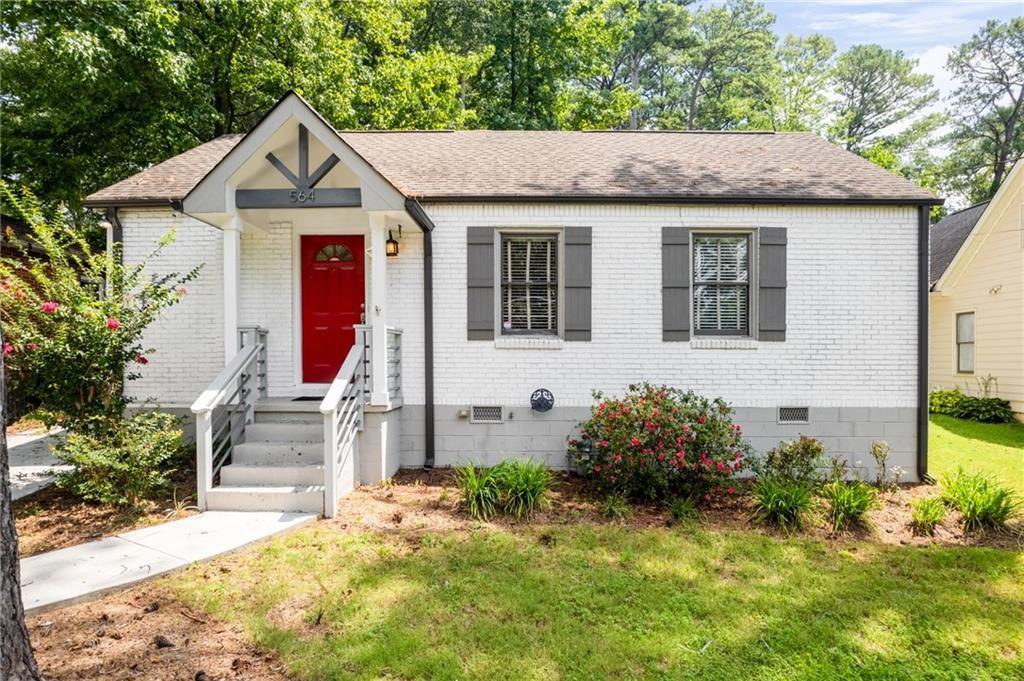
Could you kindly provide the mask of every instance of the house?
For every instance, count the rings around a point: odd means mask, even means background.
[[[200,507],[209,508],[313,508],[332,515],[337,497],[357,484],[378,482],[402,467],[443,466],[526,455],[565,468],[567,439],[590,410],[593,389],[617,394],[640,380],[669,384],[730,400],[752,444],[761,451],[801,433],[821,438],[833,454],[864,463],[872,440],[885,439],[910,480],[925,472],[928,212],[934,195],[810,134],[666,132],[347,132],[335,130],[299,96],[290,92],[247,134],[217,138],[88,197],[87,205],[106,210],[127,261],[137,261],[172,227],[178,239],[157,265],[173,272],[204,264],[184,301],[150,329],[147,342],[157,348],[130,395],[196,415]]]
[[[930,342],[932,350],[929,371],[929,383],[936,388],[958,388],[972,394],[983,394],[987,387],[991,394],[1008,400],[1018,417],[1024,419],[1024,161],[1017,161],[992,200],[951,214],[932,227],[931,244]]]

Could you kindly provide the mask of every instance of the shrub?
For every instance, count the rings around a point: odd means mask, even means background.
[[[956,508],[961,513],[964,529],[971,530],[1005,527],[1007,522],[1020,508],[1020,502],[1014,492],[983,475],[965,472],[962,468],[958,468],[955,472],[945,475],[941,481],[943,502],[948,506]]]
[[[942,522],[946,515],[946,507],[941,498],[937,497],[927,497],[916,500],[911,504],[912,510],[911,526],[914,534],[931,536],[934,532],[936,526]]]
[[[826,516],[831,526],[833,532],[838,532],[856,524],[864,524],[866,512],[877,504],[877,491],[866,483],[859,481],[848,483],[841,481],[832,481],[823,486],[820,493],[825,502],[826,508]]]
[[[487,520],[498,511],[498,493],[497,480],[493,473],[493,469],[475,467],[471,464],[456,468],[455,475],[456,483],[460,491],[464,508],[471,517],[478,520]]]
[[[956,418],[987,423],[1012,423],[1015,418],[1009,402],[1003,399],[992,397],[983,397],[965,396],[955,408],[952,415]]]
[[[817,485],[821,478],[822,469],[828,467],[831,471],[831,464],[825,460],[825,446],[816,439],[801,435],[797,441],[784,441],[768,453],[766,457],[755,466],[755,471],[759,476],[772,478],[783,481],[788,481],[804,487],[812,487]]]
[[[601,490],[635,499],[659,500],[679,496],[706,498],[713,492],[726,490],[732,477],[743,468],[751,450],[741,436],[740,427],[732,422],[732,409],[721,399],[707,399],[696,394],[667,387],[644,384],[631,386],[621,398],[606,398],[600,393],[594,393],[595,402],[588,420],[580,425],[580,439],[569,440],[569,453],[582,474],[596,483]]]
[[[812,492],[807,486],[791,480],[777,477],[761,477],[753,484],[752,491],[754,509],[753,517],[756,522],[774,525],[786,530],[803,527],[812,508]]]
[[[161,412],[143,412],[128,418],[104,422],[104,426],[72,432],[54,447],[54,455],[63,463],[72,465],[73,469],[58,476],[55,484],[87,500],[124,506],[137,504],[141,500],[168,488],[173,462],[182,452],[182,434],[177,417]]]
[[[608,520],[623,520],[631,516],[632,510],[628,500],[620,494],[612,493],[603,498],[600,503],[598,509],[599,514],[604,518]]]
[[[491,470],[491,475],[494,479],[498,492],[498,503],[503,512],[518,519],[526,518],[548,503],[547,493],[551,483],[551,474],[545,463],[528,460],[506,460]]]
[[[955,388],[950,390],[936,390],[929,393],[929,410],[931,413],[955,416],[955,412],[959,405],[967,395]]]

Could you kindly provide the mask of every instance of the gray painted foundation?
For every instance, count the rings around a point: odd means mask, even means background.
[[[885,440],[891,445],[888,467],[899,466],[904,470],[903,482],[916,481],[917,408],[833,407],[810,407],[808,423],[779,424],[775,408],[738,407],[734,418],[743,430],[743,434],[758,453],[766,452],[783,440],[805,435],[821,440],[830,455],[846,458],[852,473],[874,480],[874,462],[869,453],[872,441]],[[543,461],[552,468],[565,469],[568,465],[566,450],[567,440],[578,432],[577,424],[589,417],[590,407],[557,407],[544,414],[537,413],[526,407],[505,407],[503,423],[486,424],[470,422],[470,418],[459,414],[469,407],[435,406],[436,441],[435,466],[445,467],[472,462],[490,466],[506,458],[521,457]],[[424,407],[406,404],[401,409],[401,466],[410,468],[421,467],[424,461]]]

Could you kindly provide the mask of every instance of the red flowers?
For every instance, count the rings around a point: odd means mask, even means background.
[[[145,356],[140,353],[139,352],[136,356],[136,362],[142,365],[144,365],[148,364],[148,360]]]
[[[705,416],[704,415],[700,415],[697,420],[699,424],[703,425],[705,424],[707,420]]]
[[[3,355],[6,356],[12,354],[14,351],[14,346],[10,343],[5,343],[3,347]]]
[[[638,437],[634,436],[633,436],[630,441],[632,446],[635,447],[639,447],[641,443],[640,439]]]
[[[115,318],[108,318],[106,322],[106,328],[110,330],[116,330],[121,328],[121,324],[119,320]]]
[[[43,312],[47,314],[53,314],[60,307],[59,303],[52,301],[46,301],[41,304],[40,307]]]

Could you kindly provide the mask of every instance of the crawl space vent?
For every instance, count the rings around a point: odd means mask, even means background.
[[[503,423],[503,411],[501,406],[471,406],[471,423]]]
[[[779,407],[777,419],[779,423],[807,423],[809,416],[809,407]]]

